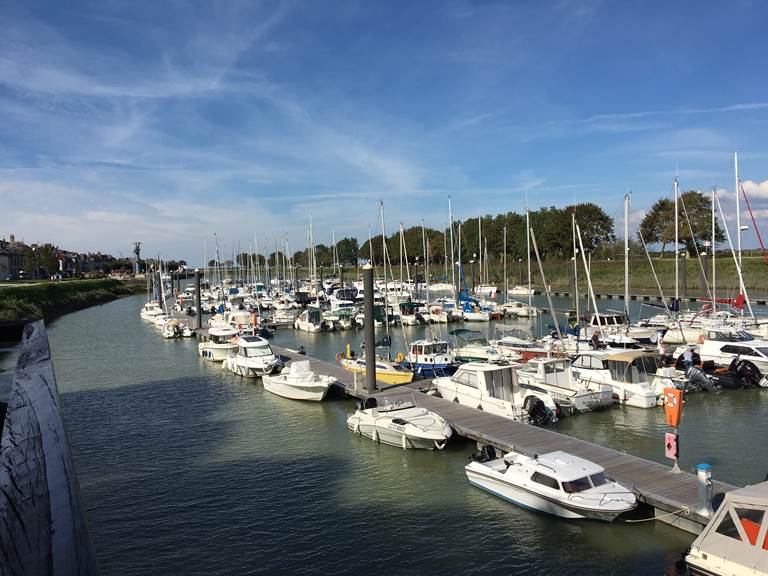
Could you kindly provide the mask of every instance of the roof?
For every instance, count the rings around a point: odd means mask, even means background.
[[[726,499],[733,503],[737,503],[758,504],[768,506],[768,480],[757,484],[744,487],[726,493]]]
[[[263,338],[259,336],[254,336],[249,335],[245,336],[240,336],[238,339],[238,344],[242,346],[249,347],[259,347],[268,346],[268,342]]]
[[[208,330],[210,335],[221,336],[231,336],[237,334],[237,330],[232,327],[228,326],[226,327],[212,327]]]
[[[460,366],[458,370],[466,369],[470,369],[473,371],[483,371],[483,372],[520,367],[522,364],[514,362],[510,362],[506,364],[492,364],[481,362],[468,362]]]
[[[564,481],[572,481],[588,475],[604,472],[604,468],[593,462],[579,457],[563,451],[555,451],[537,456],[536,458],[537,463],[555,472],[559,480]]]
[[[658,355],[656,353],[642,350],[628,350],[620,352],[607,354],[604,358],[606,360],[627,362],[631,362],[640,357],[654,357]]]

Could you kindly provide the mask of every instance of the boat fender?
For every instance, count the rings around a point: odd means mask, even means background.
[[[404,355],[402,353],[398,353],[398,354],[396,357],[396,361],[398,364],[403,362],[405,359]]]
[[[342,358],[342,354],[341,353],[337,353],[335,358],[337,363],[339,363],[340,362]]]
[[[375,442],[379,442],[379,435],[374,425],[374,427],[372,431],[372,440]]]
[[[436,449],[441,450],[447,445],[447,440],[445,440],[441,442],[439,441],[435,441],[434,444]]]
[[[698,336],[698,342],[699,344],[703,344],[705,340],[705,336],[703,333]]]
[[[407,448],[407,438],[405,434],[403,433],[401,437],[401,441],[402,447],[405,451]]]
[[[360,419],[358,418],[355,422],[353,429],[354,434],[355,433],[359,433],[360,431]]]

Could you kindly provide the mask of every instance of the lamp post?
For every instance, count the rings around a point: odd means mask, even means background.
[[[36,246],[32,246],[33,258],[33,277],[36,281],[38,275],[37,264]]]

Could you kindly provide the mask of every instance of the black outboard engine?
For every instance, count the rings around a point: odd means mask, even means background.
[[[757,386],[762,379],[762,375],[755,364],[746,360],[741,360],[736,363],[735,370],[737,376],[743,386],[748,387]]]
[[[685,374],[686,377],[694,388],[700,390],[704,390],[708,392],[717,394],[721,391],[719,386],[718,386],[708,377],[704,371],[694,366],[688,368]]]
[[[472,454],[471,459],[475,461],[483,463],[491,461],[496,459],[497,455],[494,446],[490,445],[483,445],[479,451]]]
[[[541,399],[535,396],[528,396],[524,402],[524,408],[528,414],[531,423],[537,426],[543,426],[549,424],[554,420],[554,416]]]

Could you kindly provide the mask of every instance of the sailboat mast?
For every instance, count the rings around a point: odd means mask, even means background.
[[[451,273],[452,285],[454,292],[454,299],[458,299],[458,295],[455,290],[456,284],[456,272],[454,262],[453,260],[454,256],[454,249],[453,226],[452,212],[451,205],[451,197],[449,194],[448,199],[449,222],[450,230],[450,259]],[[448,258],[448,255],[445,256]]]
[[[678,208],[679,186],[677,175],[674,181],[674,196],[675,194],[674,203],[674,240],[675,258],[674,262],[675,276],[675,294],[676,306],[679,310],[679,219]]]
[[[483,251],[482,236],[481,219],[478,210],[478,246],[477,250],[478,256],[479,284],[483,284]]]
[[[628,221],[629,215],[630,195],[629,193],[624,196],[624,286],[624,304],[627,321],[629,318],[629,248],[629,225]]]
[[[711,218],[711,248],[712,252],[711,256],[712,266],[712,308],[713,316],[715,316],[717,310],[716,293],[716,218],[715,207],[717,187],[713,185],[711,195],[711,207],[712,211]]]
[[[503,264],[504,284],[503,282],[504,290],[504,298],[506,303],[507,292],[508,290],[507,267],[507,228],[508,227],[504,226],[503,231]]]
[[[734,191],[736,198],[736,218],[737,238],[736,238],[738,262],[740,267],[742,266],[741,235],[741,221],[740,198],[739,189],[740,183],[739,176],[738,157],[738,153],[734,151],[734,168],[735,180]]]
[[[579,296],[578,279],[578,274],[577,257],[579,252],[577,246],[576,239],[576,238],[575,204],[572,213],[572,225],[573,247],[574,277],[574,305],[576,316],[576,320],[577,324],[580,324]]]
[[[387,269],[387,253],[385,229],[384,208],[383,199],[380,202],[380,213],[381,223],[383,263],[384,267],[384,298],[385,328],[387,336],[389,336],[389,326],[388,303]]]
[[[443,233],[444,239],[444,263],[445,283],[448,279],[448,260],[447,237],[448,237],[447,230],[447,226],[444,222],[444,235]]]
[[[528,296],[528,306],[530,311],[532,306],[531,283],[531,264],[530,241],[530,223],[529,212],[526,199],[526,228],[527,232],[526,235],[527,257],[527,274]]]

